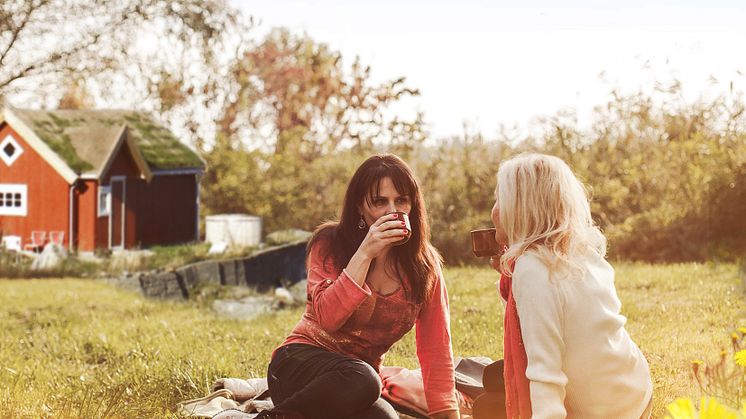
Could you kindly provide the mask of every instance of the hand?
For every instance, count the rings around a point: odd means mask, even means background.
[[[492,256],[490,258],[490,264],[494,270],[495,269],[498,272],[502,274],[502,269],[500,265],[500,261],[503,254],[508,250],[508,246],[503,244],[499,247],[501,247],[501,251],[498,255]]]
[[[362,251],[369,257],[373,258],[377,257],[383,250],[406,237],[409,233],[406,229],[403,221],[397,218],[398,214],[393,213],[384,215],[371,225],[366,236],[358,249]]]
[[[433,415],[432,416],[433,419],[460,419],[460,416],[459,411],[455,410],[450,410],[448,411],[440,412]]]
[[[497,271],[497,272],[502,273],[501,269],[500,262],[501,255],[497,255],[495,256],[491,256],[490,259],[490,263],[491,267]]]

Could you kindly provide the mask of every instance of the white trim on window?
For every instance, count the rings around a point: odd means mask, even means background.
[[[99,186],[98,191],[97,199],[98,217],[105,217],[110,215],[111,211],[111,186]]]
[[[11,135],[7,135],[0,143],[0,157],[7,166],[11,166],[20,156],[24,151],[20,145]]]
[[[27,203],[28,199],[27,190],[27,185],[23,184],[0,184],[0,215],[7,216],[27,216]]]

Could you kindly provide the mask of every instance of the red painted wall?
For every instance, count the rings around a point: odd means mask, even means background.
[[[166,244],[172,244],[193,241],[195,237],[197,206],[195,175],[164,175],[154,176],[149,184],[140,178],[140,173],[127,147],[123,145],[99,185],[110,186],[111,176],[126,176],[125,227],[125,247],[130,248]],[[79,198],[80,217],[80,250],[89,250],[109,247],[109,217],[97,217],[98,184],[94,182],[86,182],[91,185]]]
[[[137,246],[139,241],[136,234],[137,230],[138,214],[138,184],[143,181],[140,178],[140,172],[130,153],[126,144],[122,144],[106,174],[105,172],[101,181],[101,185],[106,186],[110,185],[112,176],[125,176],[125,248],[131,248]],[[97,218],[96,227],[96,247],[108,248],[109,244],[109,217],[100,217],[94,212],[93,216]]]
[[[139,221],[138,234],[144,246],[159,244],[168,244],[195,241],[197,206],[197,196],[195,175],[161,175],[154,177],[149,184],[143,183],[139,203]]]
[[[24,151],[10,167],[0,160],[0,183],[27,184],[27,216],[0,216],[0,227],[4,234],[21,236],[24,244],[28,243],[32,231],[37,230],[48,231],[64,231],[64,242],[66,247],[69,239],[69,214],[68,210],[69,202],[69,185],[47,162],[28,145],[25,140],[6,123],[1,123],[0,128],[0,141],[10,134]]]
[[[97,202],[98,181],[94,180],[80,180],[76,189],[76,226],[77,234],[74,238],[78,250],[83,251],[92,251],[95,249]]]
[[[193,241],[195,237],[197,208],[196,175],[155,175],[149,184],[143,180],[127,146],[123,144],[102,180],[78,180],[74,193],[73,244],[81,251],[92,251],[97,248],[109,248],[109,217],[98,217],[98,185],[108,186],[112,176],[126,176],[125,227],[125,248],[144,247],[161,244],[170,244]],[[0,142],[10,133],[25,152],[9,167],[0,160],[0,183],[15,183],[26,184],[28,188],[27,217],[0,216],[0,227],[4,234],[20,235],[27,244],[33,230],[51,231],[56,230],[64,231],[66,247],[69,240],[69,184],[9,126],[4,122],[0,127]]]

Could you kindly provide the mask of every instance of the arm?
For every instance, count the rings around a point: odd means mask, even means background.
[[[449,306],[447,291],[440,267],[438,267],[433,293],[429,301],[423,305],[416,324],[416,341],[417,353],[422,371],[423,381],[429,413],[433,418],[459,418],[458,405],[455,394],[454,364],[451,346],[450,329]]]
[[[371,293],[370,289],[364,283],[362,287],[352,280],[344,269],[341,273],[330,264],[325,265],[326,243],[316,243],[309,252],[307,263],[308,278],[307,289],[312,307],[320,326],[326,331],[330,333],[334,332],[340,328],[358,307]]]
[[[397,219],[397,214],[386,214],[374,222],[370,227],[365,237],[357,250],[353,255],[347,265],[345,270],[349,277],[360,286],[364,286],[366,277],[372,261],[375,258],[383,251],[389,248],[395,243],[407,235],[403,229],[403,222]]]
[[[512,290],[516,303],[522,338],[527,357],[526,376],[530,383],[530,393],[532,414],[532,418],[565,418],[567,414],[564,404],[567,377],[563,370],[563,357],[565,350],[563,335],[563,308],[556,285],[550,282],[548,269],[534,256],[529,254],[518,258],[513,275]]]
[[[319,323],[324,330],[331,333],[339,329],[371,292],[365,282],[371,261],[383,251],[406,235],[401,225],[401,220],[396,220],[396,214],[386,214],[378,219],[371,227],[357,250],[341,273],[335,270],[332,265],[324,265],[328,243],[317,243],[311,250],[307,261],[308,281],[308,292]]]

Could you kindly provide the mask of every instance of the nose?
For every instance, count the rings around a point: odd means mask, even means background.
[[[396,207],[396,201],[392,200],[390,200],[386,206],[386,213],[396,212],[400,210]]]

